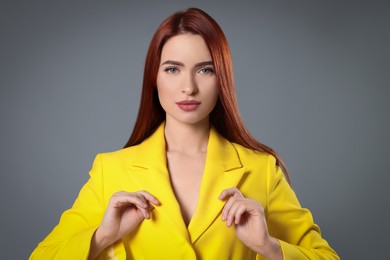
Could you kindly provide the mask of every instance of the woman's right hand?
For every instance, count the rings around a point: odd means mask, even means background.
[[[89,258],[92,259],[99,255],[102,250],[131,232],[139,223],[145,219],[150,219],[150,211],[154,208],[152,204],[159,205],[159,201],[152,195],[146,191],[128,192],[121,191],[112,195],[101,223],[99,227],[96,231],[92,239]]]

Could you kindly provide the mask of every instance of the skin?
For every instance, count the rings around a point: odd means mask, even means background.
[[[162,49],[160,65],[157,77],[157,88],[160,102],[166,113],[165,135],[167,151],[168,168],[174,193],[181,207],[184,223],[188,225],[194,213],[199,194],[200,186],[206,157],[210,126],[209,115],[218,100],[218,88],[210,53],[206,44],[201,36],[190,34],[182,34],[170,38]],[[269,235],[262,205],[258,202],[252,199],[244,197],[236,187],[222,191],[218,199],[226,202],[222,214],[222,221],[226,222],[227,228],[234,228],[237,236],[246,246],[269,259],[283,259],[282,251],[277,240]],[[101,224],[92,238],[89,258],[94,259],[107,247],[131,232],[141,222],[150,218],[150,211],[159,206],[158,194],[152,195],[146,191],[130,192],[121,191],[114,194],[111,198]],[[200,104],[190,112],[179,107],[177,103],[184,100],[195,100]]]
[[[184,222],[188,225],[196,208],[206,156],[209,131],[209,115],[218,100],[218,88],[211,56],[203,39],[200,35],[184,34],[173,37],[164,45],[161,55],[160,68],[157,75],[157,87],[160,103],[166,113],[165,135],[166,139],[168,168],[170,175],[173,190],[180,205]],[[178,106],[177,102],[190,100],[201,103],[194,111],[185,111]]]

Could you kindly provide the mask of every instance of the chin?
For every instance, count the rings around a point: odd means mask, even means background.
[[[195,125],[207,123],[209,122],[209,118],[208,115],[202,117],[198,115],[194,116],[190,115],[186,116],[180,116],[169,119],[167,117],[167,120],[172,120],[182,124]]]

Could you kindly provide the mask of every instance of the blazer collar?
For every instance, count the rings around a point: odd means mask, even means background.
[[[146,139],[138,146],[136,155],[131,163],[133,166],[148,169],[152,168],[156,169],[166,168],[166,147],[164,131],[165,123],[162,123],[152,135]],[[208,145],[206,162],[208,158],[213,161],[221,170],[226,171],[242,167],[242,165],[236,150],[232,144],[218,133],[215,128],[211,127]]]
[[[245,172],[245,168],[242,164],[236,149],[233,144],[224,138],[213,128],[211,128],[208,144],[205,166],[201,184],[199,197],[196,209],[187,229],[184,222],[181,214],[180,207],[172,190],[166,160],[166,151],[164,131],[165,124],[161,124],[157,130],[148,138],[143,141],[137,148],[136,154],[130,165],[134,183],[137,184],[139,189],[146,190],[158,198],[161,204],[154,210],[158,210],[186,240],[190,240],[193,244],[201,236],[214,221],[221,221],[217,219],[225,203],[218,199],[219,194],[225,189],[237,186]]]

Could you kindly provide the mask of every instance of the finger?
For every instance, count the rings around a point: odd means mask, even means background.
[[[160,205],[160,203],[153,195],[146,191],[142,190],[143,191],[136,192],[143,195],[146,200],[156,205]]]
[[[236,213],[239,207],[240,208],[242,204],[243,206],[243,201],[241,200],[234,200],[230,208],[227,217],[226,224],[229,228],[235,221]]]
[[[128,193],[128,194],[121,195],[123,194],[117,194],[112,197],[112,202],[115,208],[116,207],[120,207],[127,206],[130,204],[132,204],[138,207],[139,208],[148,208],[148,204],[145,198],[141,195],[134,194]]]
[[[151,218],[150,217],[150,207],[146,202],[142,202],[145,204],[139,205],[138,203],[134,203],[133,199],[137,200],[139,198],[135,197],[131,197],[133,198],[130,198],[130,202],[129,200],[120,202],[119,206],[118,204],[118,209],[121,210],[125,210],[126,207],[131,207],[135,208],[137,213],[140,218],[140,220],[144,218],[147,219]],[[143,206],[146,205],[146,207]],[[142,197],[141,194],[140,196]]]
[[[244,198],[234,197],[230,197],[228,201],[226,203],[223,209],[222,215],[222,219],[223,221],[227,221],[227,223],[232,221],[234,213],[236,209],[240,204],[240,203],[243,199]],[[229,218],[230,216],[230,220]]]
[[[231,187],[233,188],[226,189],[223,191],[221,193],[218,198],[221,200],[225,200],[232,196],[241,196],[242,198],[242,195],[240,191],[235,187]]]
[[[234,204],[235,200],[233,197],[230,197],[226,203],[223,208],[222,215],[222,220],[225,221],[226,221],[232,206]]]
[[[235,222],[234,222],[237,226],[240,223],[242,215],[245,213],[247,208],[245,204],[241,204],[237,209],[235,213]]]
[[[150,202],[156,205],[160,205],[159,201],[152,195],[146,191],[142,190],[144,191],[133,192],[129,192],[121,191],[115,194],[115,195],[122,196],[134,196],[138,198],[142,201],[145,202],[145,207],[149,207],[150,206],[149,202]]]
[[[142,208],[138,208],[142,214],[145,219],[150,219],[150,213],[148,209]]]

